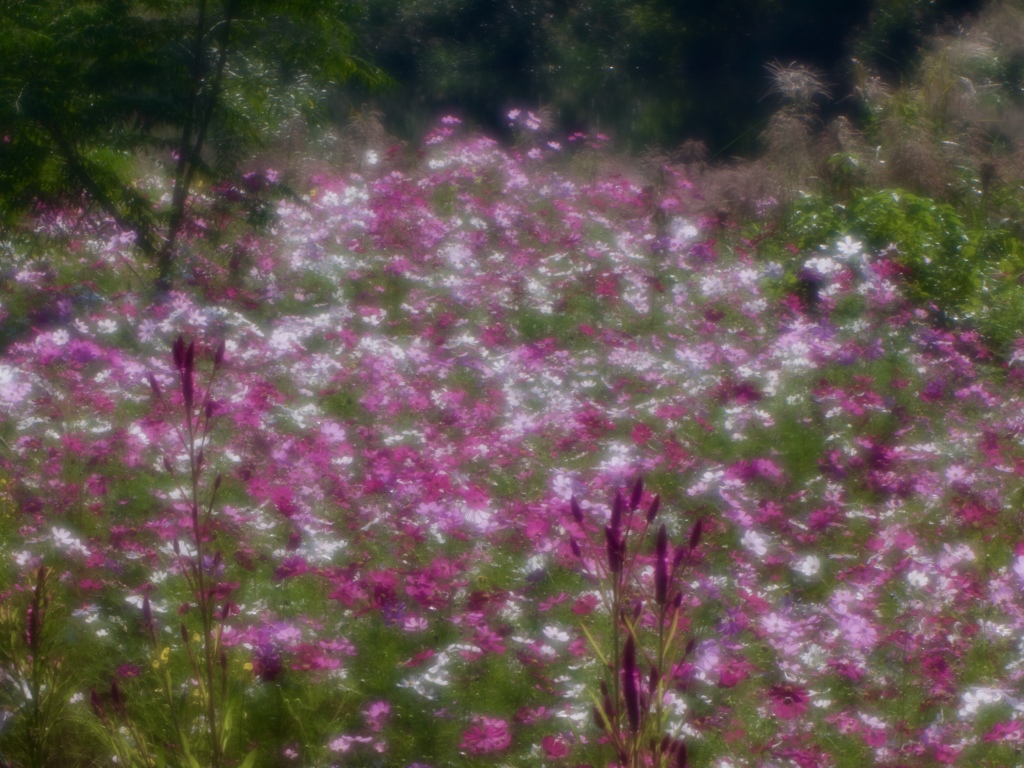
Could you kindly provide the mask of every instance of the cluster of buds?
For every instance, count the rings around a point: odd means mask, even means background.
[[[692,652],[695,643],[690,639],[678,655],[675,651],[684,595],[677,586],[679,573],[688,564],[701,539],[704,521],[699,518],[691,528],[687,543],[672,549],[665,523],[659,525],[655,539],[653,595],[645,594],[636,572],[641,546],[660,511],[660,497],[655,494],[640,519],[644,488],[642,480],[637,479],[627,500],[620,491],[616,492],[609,521],[603,528],[604,562],[596,561],[597,575],[607,582],[610,588],[602,594],[612,623],[610,653],[604,651],[584,627],[596,653],[606,668],[608,680],[601,682],[601,698],[596,698],[592,713],[596,724],[614,749],[619,766],[626,768],[653,766],[657,768],[685,768],[687,764],[686,742],[665,733],[666,717],[663,704],[665,695],[665,673]],[[653,653],[641,650],[640,619],[646,609],[653,615],[656,636]],[[577,500],[574,496],[569,503],[575,531],[586,537],[585,517]],[[583,549],[574,535],[569,543],[574,554],[583,561]],[[629,547],[630,532],[639,527],[636,547]],[[645,679],[639,663],[642,657],[649,668]]]
[[[182,613],[197,606],[200,626],[196,632],[181,622],[180,633],[201,709],[207,745],[207,764],[217,768],[224,765],[233,721],[227,701],[229,694],[229,668],[227,652],[222,641],[227,620],[238,608],[228,598],[239,584],[218,581],[223,567],[223,556],[219,549],[209,554],[214,535],[211,520],[222,477],[219,473],[211,482],[202,483],[206,449],[216,407],[211,395],[213,382],[224,361],[225,345],[223,340],[214,351],[212,368],[204,388],[196,385],[196,346],[194,341],[187,344],[179,335],[171,347],[173,366],[177,373],[182,418],[176,428],[189,466],[183,476],[168,457],[164,456],[163,465],[176,484],[181,497],[188,500],[191,528],[190,553],[175,536],[172,547],[175,559],[192,595],[192,603],[185,603]],[[154,653],[153,669],[157,669],[171,710],[180,710],[181,702],[168,664],[169,648],[160,649],[150,597],[146,593],[142,605],[142,628]],[[183,726],[183,721],[176,716],[179,746],[187,758],[191,753],[192,736]],[[113,712],[124,719],[124,698],[114,682],[109,697]],[[94,712],[106,725],[108,710],[94,690],[92,700]],[[157,403],[164,403],[162,390],[152,374],[147,377]],[[133,740],[144,747],[145,740],[133,736]]]

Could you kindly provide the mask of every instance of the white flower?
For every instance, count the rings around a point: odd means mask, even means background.
[[[566,632],[558,627],[554,626],[550,626],[543,629],[543,634],[549,639],[554,642],[565,642],[570,639],[570,635]]]
[[[769,542],[767,538],[753,530],[749,529],[744,534],[741,540],[742,545],[757,557],[762,557],[767,554]]]
[[[985,705],[998,703],[1007,697],[1006,692],[999,689],[982,687],[976,687],[966,691],[963,695],[963,705],[958,712],[960,719],[966,719],[974,716],[981,707]]]
[[[921,571],[912,570],[907,573],[907,580],[910,585],[915,587],[922,588],[926,587],[928,585],[929,581],[927,574]]]
[[[807,577],[812,577],[818,574],[820,570],[821,564],[820,558],[815,555],[809,555],[797,561],[794,565],[794,570]]]

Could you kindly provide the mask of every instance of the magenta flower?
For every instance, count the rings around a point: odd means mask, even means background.
[[[560,737],[554,736],[547,736],[542,739],[541,744],[545,752],[545,756],[551,759],[555,759],[567,756],[570,751],[569,747]]]
[[[808,694],[804,689],[794,685],[787,684],[771,686],[768,691],[769,700],[774,714],[779,718],[785,720],[795,719],[807,710],[808,702]]]
[[[474,720],[474,725],[464,732],[460,749],[464,749],[475,755],[497,752],[507,748],[512,744],[507,721],[478,715]]]

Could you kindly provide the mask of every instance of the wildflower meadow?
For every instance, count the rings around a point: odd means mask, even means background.
[[[1024,351],[993,349],[976,329],[944,321],[921,294],[899,243],[871,243],[852,229],[796,244],[707,211],[699,183],[669,162],[650,184],[610,160],[602,135],[560,135],[527,110],[510,112],[521,141],[506,147],[445,117],[417,148],[368,149],[346,168],[323,163],[290,178],[268,167],[196,192],[181,234],[180,282],[167,294],[150,291],[155,267],[134,254],[131,235],[90,207],[38,206],[31,236],[2,242],[0,411],[0,764],[15,768],[118,766],[239,766],[836,768],[1024,765],[1024,407]],[[168,177],[157,164],[137,182],[169,201]]]

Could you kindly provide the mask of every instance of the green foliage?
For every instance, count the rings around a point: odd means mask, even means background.
[[[215,180],[234,173],[243,159],[296,118],[322,116],[327,89],[354,75],[374,85],[383,81],[380,74],[353,55],[345,2],[337,1],[313,4],[279,0],[253,2],[190,0],[93,3],[80,0],[49,0],[31,3],[3,0],[0,11],[5,21],[0,37],[4,65],[0,75],[0,206],[8,225],[35,202],[82,195],[135,235],[138,248],[159,263],[161,282],[169,283],[176,244],[187,216],[186,206],[191,189],[201,175]],[[173,167],[170,206],[136,186],[137,160],[142,152]]]
[[[969,257],[969,237],[961,217],[952,206],[899,190],[867,190],[855,193],[847,205],[837,204],[822,196],[807,196],[794,204],[784,225],[785,232],[800,250],[806,252],[829,246],[845,234],[860,239],[870,251],[880,252],[892,247],[897,257],[911,272],[911,281],[919,298],[939,301],[943,307],[956,309],[976,288],[976,266]]]

